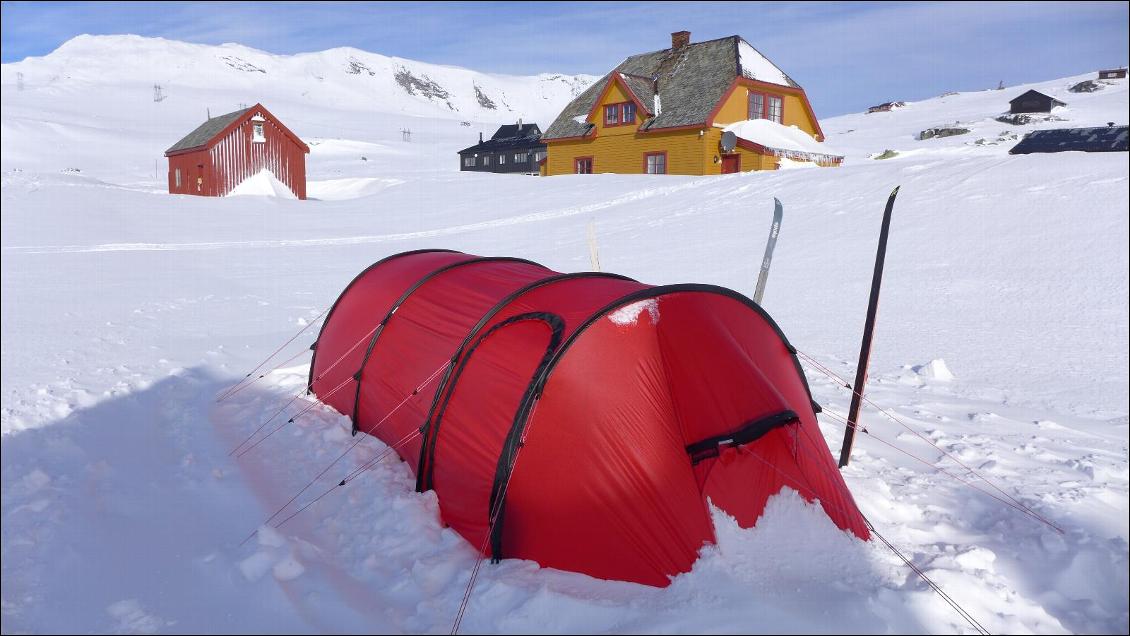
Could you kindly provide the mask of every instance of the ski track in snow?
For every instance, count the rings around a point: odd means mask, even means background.
[[[774,195],[784,202],[785,216],[764,303],[795,345],[844,378],[852,378],[883,198],[900,183],[868,394],[911,431],[867,404],[846,481],[874,526],[993,633],[1127,633],[1130,494],[1127,403],[1127,157],[1111,155],[1010,157],[1006,146],[971,142],[1063,122],[1015,128],[992,121],[1014,90],[967,93],[914,103],[894,112],[823,120],[829,143],[849,156],[843,168],[703,178],[600,175],[546,179],[455,173],[455,151],[504,120],[465,126],[440,103],[417,109],[421,96],[390,101],[377,117],[339,110],[359,80],[341,65],[351,55],[371,69],[386,61],[345,50],[283,60],[242,47],[200,47],[133,38],[92,38],[25,66],[26,91],[13,90],[15,65],[3,64],[3,198],[2,552],[4,632],[150,633],[163,632],[448,632],[475,560],[473,548],[440,522],[434,493],[416,493],[410,469],[393,455],[275,530],[259,525],[353,442],[346,417],[317,406],[240,458],[228,452],[305,386],[304,356],[218,404],[214,399],[297,329],[307,329],[276,361],[301,352],[318,333],[314,319],[360,269],[390,253],[431,246],[531,258],[563,272],[587,268],[586,224],[595,221],[605,268],[657,284],[698,280],[752,293]],[[483,566],[463,624],[463,632],[552,632],[973,633],[970,627],[878,542],[862,543],[837,531],[817,508],[784,490],[751,530],[716,512],[717,543],[666,589],[593,579],[514,560]],[[167,101],[132,100],[131,85],[97,65],[106,47],[150,53],[122,58],[173,69],[183,56],[205,55],[212,82],[238,92],[251,74],[218,59],[229,56],[272,74],[262,101],[311,141],[311,192],[321,183],[326,200],[301,202],[251,196],[219,201],[166,196],[151,163],[215,92],[167,83]],[[1126,82],[1086,95],[1065,92],[1080,76],[1030,86],[1068,101],[1068,124],[1100,125],[1127,113]],[[828,446],[838,451],[850,395],[841,384],[805,363]],[[363,437],[355,449],[279,517],[283,518],[386,449],[377,439]],[[957,120],[973,129],[969,135],[918,142],[917,130]],[[1062,534],[987,495],[1003,497],[985,479],[1064,530]],[[546,100],[519,93],[520,78],[500,78],[512,103]],[[644,316],[642,304],[615,318],[628,324]],[[398,140],[401,126],[417,132],[411,145]],[[900,152],[890,160],[867,159],[886,148]],[[299,398],[276,424],[308,405]]]

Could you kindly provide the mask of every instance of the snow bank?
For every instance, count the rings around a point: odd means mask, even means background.
[[[227,196],[268,196],[286,199],[297,199],[296,195],[283,183],[276,178],[274,174],[267,169],[263,169],[258,173],[246,179],[233,189]]]
[[[739,138],[771,149],[812,154],[835,156],[835,151],[823,143],[817,141],[812,137],[795,126],[786,126],[767,119],[756,119],[736,122],[724,127],[724,132],[732,132]]]

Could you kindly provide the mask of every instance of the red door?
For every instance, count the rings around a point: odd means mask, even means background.
[[[733,154],[731,155],[724,155],[722,158],[722,168],[721,170],[722,174],[727,174],[740,172],[741,168],[741,157],[737,154]]]
[[[196,194],[204,194],[204,168],[203,164],[197,164],[196,187]]]

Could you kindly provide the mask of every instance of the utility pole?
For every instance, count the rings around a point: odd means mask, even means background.
[[[890,194],[885,208],[877,250],[870,295],[863,336],[849,412],[847,426],[839,460],[839,467],[842,468],[848,465],[855,432],[858,427],[858,418],[867,377],[867,373],[882,279],[890,222],[894,203],[900,187],[896,187]]]

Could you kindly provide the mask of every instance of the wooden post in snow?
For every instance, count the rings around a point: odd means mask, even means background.
[[[839,460],[839,468],[848,466],[866,381],[883,271],[890,223],[893,206],[900,187],[896,187],[890,194],[885,208],[877,251],[864,331],[855,379],[847,426]]]

